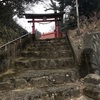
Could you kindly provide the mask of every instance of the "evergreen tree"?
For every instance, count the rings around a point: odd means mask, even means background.
[[[0,0],[0,20],[4,21],[2,20],[8,20],[8,22],[11,18],[12,20],[12,18],[16,13],[20,18],[20,15],[24,13],[24,4],[32,3],[36,3],[41,0]]]
[[[79,16],[84,16],[88,18],[90,18],[94,16],[99,13],[100,13],[100,0],[78,0],[79,8],[78,6],[79,10]],[[68,15],[69,20],[66,20],[66,23],[68,27],[72,28],[73,26],[73,28],[76,27],[76,0],[57,0],[55,1],[59,2],[60,7],[59,5],[60,10],[59,8],[60,11],[64,11],[64,9],[68,6],[70,6],[70,11]]]
[[[78,0],[79,6],[79,13],[81,15],[79,16],[84,15],[87,17],[91,16],[91,13],[92,15],[95,11],[96,13],[100,12],[100,0]],[[67,6],[71,6],[71,12],[75,12],[76,6],[76,0],[55,0],[59,2],[60,7],[60,11],[64,11],[65,7]]]

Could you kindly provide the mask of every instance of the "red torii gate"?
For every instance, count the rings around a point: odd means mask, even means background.
[[[26,19],[32,19],[32,20],[27,22],[32,23],[33,23],[32,30],[32,34],[35,34],[35,22],[50,22],[55,21],[55,38],[56,38],[60,37],[59,28],[59,21],[63,20],[63,14],[66,12],[60,12],[62,13],[57,13],[43,14],[25,14]]]

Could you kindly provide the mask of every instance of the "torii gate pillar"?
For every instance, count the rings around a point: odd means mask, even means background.
[[[32,25],[33,23],[32,28],[32,34],[35,34],[35,23],[33,18],[32,20]]]
[[[60,36],[59,29],[59,22],[55,17],[55,38],[58,38]]]

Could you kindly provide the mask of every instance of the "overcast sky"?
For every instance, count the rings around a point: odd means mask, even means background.
[[[33,8],[32,5],[27,6],[27,8],[25,12],[26,13],[41,13],[39,14],[44,13],[52,13],[54,12],[50,10],[50,11],[45,12],[44,9],[45,11],[44,4],[43,3],[39,3],[39,4],[34,6]],[[52,22],[48,24],[43,24],[35,23],[35,29],[37,29],[42,33],[44,33],[49,32],[54,30],[54,22]],[[14,17],[14,18],[17,22],[17,23],[27,30],[28,32],[32,32],[32,24],[27,22],[28,20],[24,18],[19,18],[21,19],[17,18],[17,16]]]

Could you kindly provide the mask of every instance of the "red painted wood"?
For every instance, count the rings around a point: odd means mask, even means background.
[[[66,12],[60,12],[62,13],[58,13],[44,14],[24,14],[27,20],[28,19],[32,19],[32,21],[28,21],[28,22],[32,22],[33,23],[32,30],[32,34],[35,34],[35,22],[48,22],[49,20],[49,22],[54,21],[55,21],[55,31],[52,36],[51,33],[49,37],[53,37],[57,38],[60,37],[59,28],[59,21],[63,18],[63,14]],[[34,20],[36,19],[44,19],[42,20]],[[45,38],[47,36],[46,34]],[[52,18],[53,18],[54,19],[52,19]],[[47,21],[47,19],[48,19],[48,20]],[[51,20],[50,20],[50,19],[51,19]]]
[[[58,38],[60,36],[59,29],[59,22],[57,18],[55,18],[55,38]]]
[[[33,23],[32,30],[32,34],[35,34],[35,23],[33,18],[32,23]]]
[[[35,23],[36,22],[51,22],[56,20],[34,20]],[[29,21],[27,22],[32,23],[33,21]],[[62,21],[60,19],[57,21]]]
[[[55,38],[55,32],[49,32],[51,33],[46,33],[41,35],[40,39],[44,39]]]
[[[42,34],[40,38],[38,39],[44,39],[55,38],[55,32],[52,32],[48,33]],[[62,33],[62,37],[65,37],[65,35],[66,34]]]

